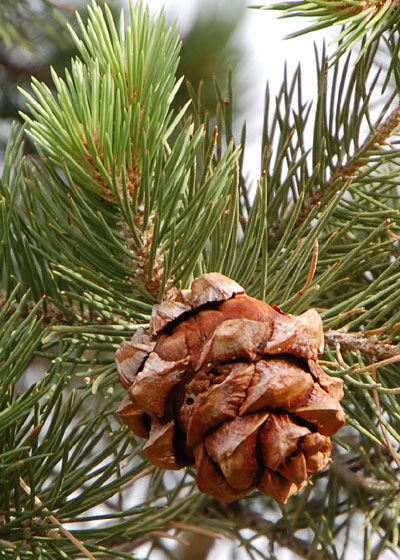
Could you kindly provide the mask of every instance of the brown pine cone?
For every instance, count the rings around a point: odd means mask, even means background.
[[[331,453],[330,437],[344,425],[345,417],[339,402],[343,395],[342,380],[325,374],[316,359],[323,351],[322,322],[317,312],[312,309],[297,317],[285,314],[277,307],[248,296],[237,283],[218,273],[208,273],[193,281],[191,290],[181,290],[175,302],[167,301],[154,306],[148,335],[140,328],[130,342],[123,342],[116,354],[117,369],[121,382],[129,392],[117,413],[135,434],[148,439],[143,452],[153,464],[169,469],[195,465],[199,489],[222,501],[232,501],[256,489],[282,503],[305,486],[310,476],[326,467]]]

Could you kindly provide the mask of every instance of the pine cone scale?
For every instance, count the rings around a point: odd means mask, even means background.
[[[124,422],[134,433],[140,437],[148,439],[149,435],[149,423],[146,419],[146,415],[141,408],[136,407],[132,402],[128,395],[127,395],[122,402],[120,407],[117,411],[117,414],[122,418]]]
[[[300,440],[311,432],[308,428],[297,424],[286,414],[280,415],[270,414],[268,419],[260,434],[260,448],[263,465],[275,471],[285,462],[285,460],[297,451]]]
[[[317,358],[319,354],[323,352],[323,333],[321,327],[321,320],[316,310],[310,309],[302,315],[295,317],[286,315],[281,312],[275,319],[272,333],[264,348],[265,353],[276,354],[286,353],[305,358]]]
[[[230,372],[222,382],[212,386],[209,390],[202,393],[196,398],[192,414],[187,426],[187,440],[189,445],[195,445],[213,428],[224,422],[232,419],[236,417],[238,413],[240,405],[245,397],[249,385],[251,381],[254,369],[253,365],[239,363],[233,365]],[[228,369],[229,365],[224,368]]]
[[[243,418],[238,417],[229,422],[225,422],[212,433],[205,438],[205,449],[207,453],[214,462],[220,466],[221,470],[229,484],[235,489],[243,491],[252,487],[260,471],[260,466],[257,455],[258,434],[261,427],[265,422],[270,413],[262,413],[248,416]]]
[[[331,442],[329,438],[320,434],[319,431],[306,436],[301,443],[300,446],[305,455],[308,473],[312,474],[325,468],[328,463],[332,448]]]
[[[287,408],[303,401],[310,391],[313,385],[313,380],[310,374],[307,373],[292,361],[290,357],[285,359],[273,358],[266,360],[261,360],[256,364],[254,377],[248,391],[247,396],[240,409],[240,415],[242,415],[264,409],[270,409]]]
[[[123,341],[115,356],[117,369],[121,383],[125,388],[129,388],[135,380],[136,374],[140,369],[144,362],[153,350],[156,343],[151,342],[149,335],[145,333],[143,328],[139,328],[129,342]]]
[[[198,488],[222,501],[232,501],[255,489],[271,496],[280,503],[285,503],[290,496],[299,492],[307,483],[309,476],[327,466],[331,451],[330,436],[343,426],[345,419],[339,401],[343,394],[342,380],[325,374],[316,360],[323,349],[322,322],[316,310],[310,310],[297,317],[285,314],[278,308],[248,296],[238,284],[215,272],[195,279],[191,289],[181,291],[175,302],[168,301],[154,307],[150,328],[151,337],[139,331],[131,341],[122,345],[116,356],[118,374],[128,394],[119,411],[122,420],[139,436],[149,438],[143,452],[153,464],[170,469],[177,469],[195,463]]]
[[[296,485],[295,483],[290,481],[280,474],[269,469],[265,469],[257,486],[257,487],[262,493],[270,496],[279,503],[284,504],[290,496],[296,494],[303,488],[304,484],[300,485]]]
[[[315,384],[307,397],[304,403],[296,408],[289,410],[298,417],[316,426],[321,434],[326,436],[330,436],[337,432],[344,424],[345,420],[344,412],[337,400],[330,397],[319,385]]]
[[[300,450],[298,453],[290,457],[279,469],[279,473],[285,477],[288,480],[300,486],[308,477],[307,468],[305,457],[303,453]]]
[[[173,420],[167,423],[155,422],[153,421],[148,441],[144,446],[143,451],[149,461],[156,465],[167,469],[176,470],[181,469],[184,465],[183,461],[180,461],[176,454],[174,442],[175,430],[175,423]]]
[[[227,319],[220,324],[215,330],[213,335],[204,346],[203,350],[198,361],[195,365],[196,370],[203,366],[206,362],[220,363],[239,358],[254,360],[256,357],[261,343],[266,336],[268,326],[260,322],[247,319]]]
[[[198,486],[201,491],[209,494],[215,498],[223,502],[231,502],[247,494],[249,490],[240,491],[232,487],[225,478],[221,470],[211,459],[206,452],[204,444],[203,442],[197,445],[195,449],[195,467],[197,472],[196,481]]]
[[[129,389],[129,394],[133,402],[147,413],[156,415],[160,418],[164,416],[167,399],[173,388],[181,382],[185,375],[185,367],[189,361],[185,358],[176,362],[169,362],[161,359],[156,353],[152,353],[148,358],[141,372],[137,374],[135,381]]]

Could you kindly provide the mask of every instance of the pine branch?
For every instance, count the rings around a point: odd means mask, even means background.
[[[280,528],[279,525],[267,519],[262,515],[244,507],[239,503],[223,507],[230,519],[234,519],[235,523],[238,527],[253,530],[259,535],[265,535],[271,541],[281,547],[289,550],[301,558],[309,559],[313,558],[312,549],[308,542],[295,536],[285,529]],[[317,553],[319,559],[320,557]]]
[[[357,175],[365,166],[369,159],[376,155],[378,147],[387,144],[400,125],[400,102],[397,107],[388,115],[384,121],[379,124],[375,132],[368,135],[361,146],[351,155],[347,159],[330,177],[319,189],[313,192],[304,200],[302,209],[297,218],[295,225],[298,227],[306,220],[313,208],[318,207],[321,203],[322,198],[328,190],[337,189],[348,186],[355,179]],[[282,220],[276,220],[271,226],[269,233],[270,242],[273,244],[274,237],[282,226]]]
[[[388,149],[380,150],[394,134],[399,123],[399,111],[398,107],[385,117],[394,96],[389,98],[376,124],[372,127],[369,112],[369,107],[379,72],[372,77],[372,82],[367,91],[363,83],[371,69],[376,46],[366,53],[364,59],[358,63],[349,71],[350,56],[342,66],[338,61],[332,72],[328,73],[328,65],[323,53],[321,60],[317,60],[318,98],[314,120],[314,133],[312,153],[315,177],[310,177],[305,167],[307,152],[304,146],[303,136],[309,115],[309,109],[299,101],[292,109],[294,95],[296,88],[301,95],[300,72],[295,78],[289,89],[287,85],[278,98],[286,104],[284,122],[278,125],[281,129],[281,145],[276,147],[280,157],[279,166],[275,171],[280,170],[284,158],[289,164],[289,179],[295,172],[294,179],[301,173],[301,188],[297,179],[294,187],[297,191],[293,202],[288,200],[285,186],[286,180],[282,178],[275,205],[289,202],[289,208],[277,218],[270,220],[269,237],[269,250],[276,248],[277,242],[282,235],[282,228],[288,226],[288,217],[296,211],[297,217],[292,227],[299,226],[306,221],[312,211],[318,212],[320,205],[327,204],[338,190],[347,190],[360,181],[365,185],[381,164],[394,155]],[[270,123],[268,114],[269,100],[267,94],[263,145],[270,150],[275,144],[274,136],[277,122]],[[360,131],[366,124],[370,131],[362,141],[359,137]],[[271,167],[271,151],[263,161],[264,169]],[[300,209],[295,206],[302,191],[306,193]],[[293,123],[287,124],[290,119],[290,111],[296,111],[298,116],[293,119]],[[276,176],[272,175],[267,178],[274,185]],[[385,155],[385,159],[378,160],[380,155]],[[349,106],[352,101],[353,105],[351,112]]]
[[[363,333],[351,333],[344,331],[340,331],[328,330],[325,334],[325,339],[328,345],[335,347],[337,345],[347,351],[361,352],[374,360],[384,360],[400,355],[400,346],[398,345],[391,344],[373,334],[368,335]]]
[[[365,50],[375,39],[383,34],[388,29],[398,28],[399,0],[377,0],[343,0],[335,2],[320,0],[309,2],[301,0],[287,2],[281,2],[268,6],[253,6],[262,10],[270,9],[282,11],[282,18],[295,17],[306,17],[315,22],[309,26],[287,36],[286,38],[294,38],[306,33],[337,25],[343,26],[342,30],[334,42],[336,46],[335,58],[361,44],[360,55],[364,54]]]

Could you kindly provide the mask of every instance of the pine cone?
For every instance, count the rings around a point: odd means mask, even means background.
[[[153,464],[169,469],[178,469],[195,464],[199,489],[222,501],[232,501],[256,489],[282,503],[305,486],[310,476],[326,467],[331,453],[330,437],[344,425],[345,417],[339,402],[343,395],[342,380],[325,374],[316,359],[323,351],[322,322],[317,312],[312,309],[297,317],[285,314],[277,307],[248,296],[237,283],[218,273],[210,273],[195,279],[190,290],[181,290],[176,301],[166,301],[153,307],[149,334],[140,328],[130,342],[123,342],[116,354],[117,369],[121,381],[128,393],[118,412],[124,422],[135,434],[148,439],[143,452]]]

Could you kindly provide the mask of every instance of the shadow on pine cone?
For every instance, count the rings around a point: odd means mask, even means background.
[[[197,472],[198,488],[221,501],[232,501],[256,489],[282,503],[305,486],[310,476],[326,467],[331,453],[330,437],[344,425],[345,417],[339,402],[343,395],[342,380],[325,374],[316,359],[323,351],[322,322],[317,312],[311,309],[297,317],[284,314],[280,309],[245,294],[241,285],[218,273],[208,273],[193,281],[191,290],[182,290],[175,302],[167,301],[153,307],[149,335],[140,328],[130,342],[123,342],[116,354],[117,369],[121,382],[129,392],[118,412],[124,422],[136,435],[148,439],[143,451],[151,463],[167,469],[178,469],[195,464]]]

